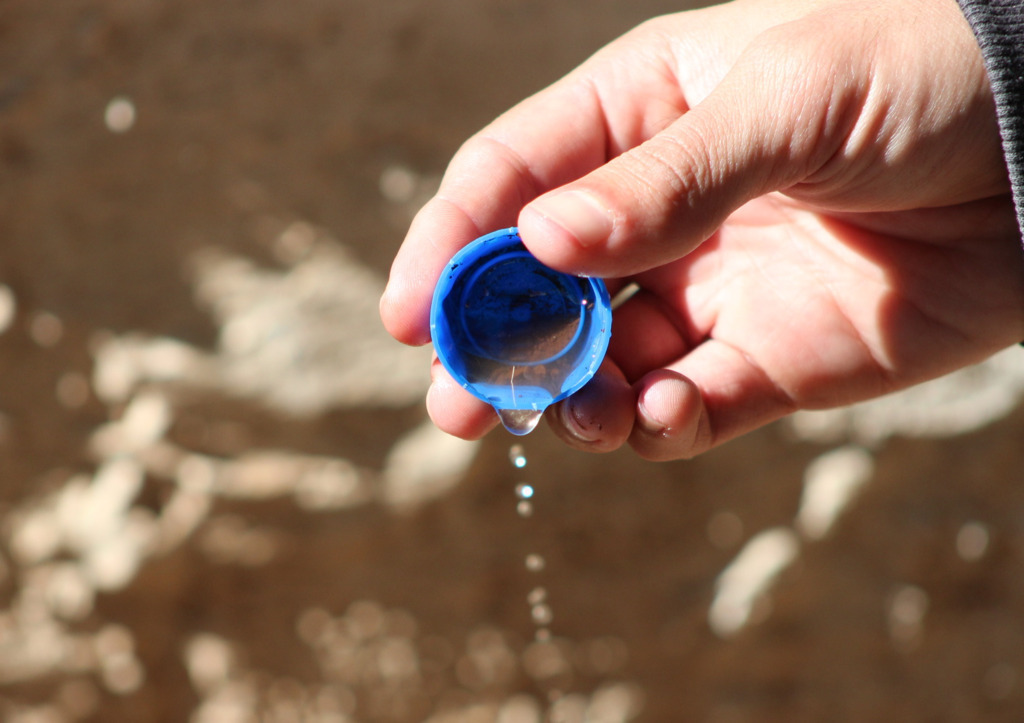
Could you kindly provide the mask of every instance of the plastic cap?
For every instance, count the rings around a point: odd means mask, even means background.
[[[446,266],[435,289],[430,316],[432,339],[439,359],[454,379],[476,396],[500,410],[534,410],[538,412],[580,389],[594,374],[605,356],[611,333],[611,306],[607,288],[601,279],[578,277],[556,271],[540,263],[524,246],[515,227],[483,235],[459,251]]]

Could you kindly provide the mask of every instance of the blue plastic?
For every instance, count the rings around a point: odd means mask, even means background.
[[[611,334],[611,303],[603,280],[569,275],[544,266],[524,246],[515,227],[481,236],[458,252],[446,266],[435,288],[430,317],[432,339],[439,359],[454,379],[476,396],[492,405],[501,414],[503,410],[533,410],[537,412],[577,391],[590,380],[604,359]]]

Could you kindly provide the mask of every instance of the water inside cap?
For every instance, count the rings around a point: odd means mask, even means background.
[[[604,358],[611,332],[611,307],[607,289],[600,279],[582,278],[559,272],[542,264],[524,247],[515,227],[482,236],[458,252],[447,265],[435,289],[431,311],[431,334],[439,359],[453,377],[474,395],[492,405],[511,432],[523,434],[533,429],[545,407],[577,391],[592,377]]]

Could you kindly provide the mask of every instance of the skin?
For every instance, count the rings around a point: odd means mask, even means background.
[[[394,262],[380,311],[387,330],[403,343],[429,342],[428,311],[433,286],[449,257],[474,238],[497,228],[518,225],[524,242],[539,259],[557,269],[607,278],[612,289],[634,282],[641,289],[615,311],[610,355],[591,384],[546,414],[553,429],[570,447],[607,452],[628,443],[645,459],[688,458],[796,410],[833,407],[878,396],[954,371],[1024,339],[1024,263],[991,96],[978,46],[954,0],[739,0],[720,6],[653,19],[609,45],[564,79],[513,108],[465,143],[451,162],[438,193],[417,215]],[[459,387],[435,359],[426,407],[439,428],[463,438],[478,438],[497,425],[494,411]]]

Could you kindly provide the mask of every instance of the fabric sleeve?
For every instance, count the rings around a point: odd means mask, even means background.
[[[957,0],[978,40],[994,95],[1004,154],[1006,159],[1019,228],[1024,236],[1024,0]]]

